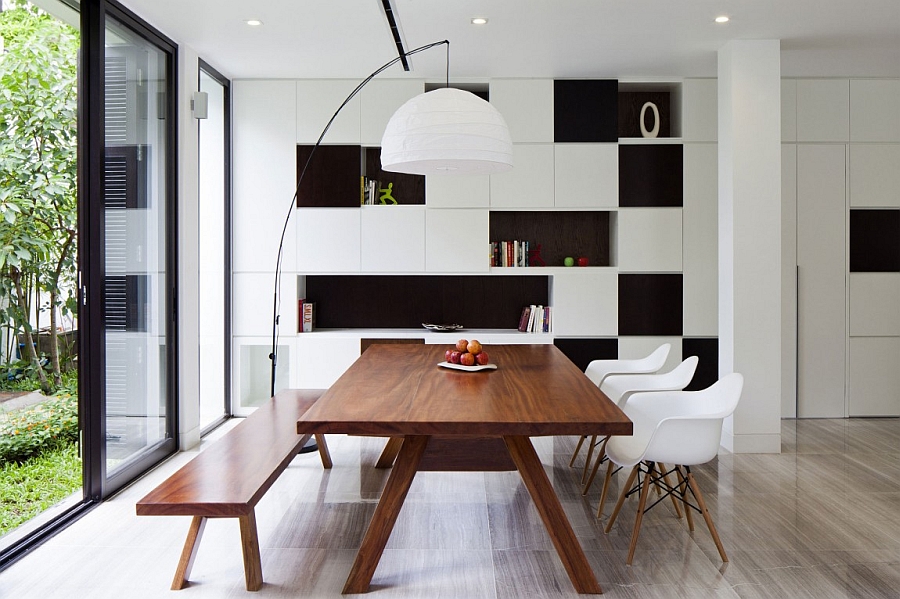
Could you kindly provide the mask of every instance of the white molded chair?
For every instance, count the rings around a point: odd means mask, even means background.
[[[640,497],[627,562],[631,564],[639,533],[643,514],[654,506],[646,507],[649,487],[654,484],[684,503],[689,529],[693,531],[692,508],[702,514],[723,562],[729,561],[690,467],[708,462],[717,455],[720,443],[723,420],[734,412],[740,398],[743,384],[743,376],[733,372],[705,390],[692,392],[668,392],[642,393],[631,396],[624,410],[635,425],[632,437],[619,436],[611,437],[605,448],[609,461],[601,502],[604,498],[616,465],[632,468],[605,530],[610,531],[626,497],[640,491]],[[678,476],[678,485],[668,485],[656,471],[657,463],[676,464],[672,471]],[[689,501],[691,495],[696,501],[696,506]],[[637,485],[631,488],[637,478]]]
[[[650,373],[657,372],[664,365],[672,344],[664,343],[645,358],[637,359],[592,360],[585,370],[585,375],[599,387],[607,376],[616,373],[622,374],[633,373]],[[577,445],[570,460],[569,466],[572,467],[587,436],[582,436]],[[584,483],[587,476],[593,445],[591,443],[582,475],[582,483]]]
[[[690,356],[668,373],[646,374],[611,374],[605,378],[600,388],[605,394],[621,408],[625,406],[630,396],[638,392],[683,390],[692,381],[698,362],[698,357]],[[606,459],[602,445],[592,470],[583,488],[583,495],[587,494],[593,482],[600,465]],[[595,435],[591,440],[592,446],[598,442]],[[587,468],[590,461],[591,454],[589,449]],[[598,516],[602,513],[602,504]],[[607,437],[600,443],[605,443]]]

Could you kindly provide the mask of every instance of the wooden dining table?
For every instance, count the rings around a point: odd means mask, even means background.
[[[342,592],[365,593],[369,586],[417,470],[518,470],[577,593],[595,594],[602,591],[529,437],[572,435],[632,435],[632,422],[555,345],[490,345],[484,347],[496,369],[464,371],[441,367],[447,345],[372,345],[297,422],[298,433],[369,435],[403,438],[398,453]]]

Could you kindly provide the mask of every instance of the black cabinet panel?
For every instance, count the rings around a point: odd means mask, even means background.
[[[616,142],[618,138],[618,82],[614,80],[555,80],[554,85],[554,129],[556,142]]]
[[[371,275],[308,275],[306,279],[307,299],[316,303],[317,328],[419,328],[423,322],[439,324],[460,324],[468,328],[486,328],[517,329],[523,306],[532,304],[547,305],[549,301],[549,285],[547,276],[438,276],[416,275],[383,276]]]
[[[892,209],[864,210],[856,209],[850,211],[850,272],[900,272],[900,210]]]
[[[623,207],[681,207],[683,203],[683,148],[681,144],[650,144],[646,145],[619,145],[619,205]]]
[[[553,343],[583,372],[592,360],[618,359],[618,340],[614,338],[556,338]]]
[[[682,355],[685,359],[691,356],[697,356],[699,360],[695,374],[691,382],[685,389],[691,391],[704,389],[715,383],[718,379],[718,338],[683,338],[682,343]]]
[[[683,327],[683,285],[682,274],[620,274],[618,280],[619,291],[618,302],[618,331],[620,336],[648,336],[681,335]]]
[[[298,191],[297,207],[359,207],[361,202],[361,192],[360,177],[362,162],[360,146],[339,146],[323,145],[318,148],[313,155]],[[297,174],[298,182],[313,149],[313,146],[297,145]]]

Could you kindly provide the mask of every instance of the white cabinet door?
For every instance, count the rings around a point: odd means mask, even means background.
[[[849,160],[850,186],[850,207],[900,207],[900,144],[851,144]]]
[[[489,238],[489,214],[488,210],[463,209],[427,209],[426,214],[426,271],[431,272],[454,272],[458,273],[479,272],[488,272],[490,263]]]
[[[567,143],[555,145],[555,206],[559,208],[606,208],[618,206],[618,144],[577,144]]]
[[[615,268],[603,269],[599,268],[583,269],[573,268],[571,273],[554,274],[552,282],[552,293],[551,302],[553,335],[558,336],[616,336],[618,332],[618,272]]]
[[[297,210],[295,215],[297,230],[297,256],[298,272],[359,272],[361,267],[360,241],[361,221],[359,208],[305,208]]]
[[[426,203],[427,207],[452,208],[463,208],[490,207],[490,175],[455,176],[429,175],[426,179]]]
[[[617,265],[620,272],[682,272],[682,208],[619,208],[617,215]]]
[[[850,309],[850,337],[900,336],[900,273],[888,272],[852,272],[849,277],[850,283],[849,305]],[[900,368],[900,354],[896,365]]]
[[[337,109],[358,84],[357,80],[300,80],[296,82],[296,113],[297,117],[296,140],[298,144],[314,144]],[[323,139],[323,143],[336,144],[360,144],[360,98],[358,94],[340,111]]]
[[[238,272],[256,272],[273,269],[284,218],[292,204],[292,198],[296,184],[296,142],[294,134],[296,111],[295,84],[289,81],[235,81],[233,85],[233,159],[233,271]],[[286,269],[294,269],[294,252],[287,252],[284,265]],[[294,230],[292,226],[287,232],[286,247],[294,248]]]
[[[683,144],[683,252],[682,256],[683,282],[683,332],[684,336],[713,337],[718,335],[718,225],[717,144],[704,143],[700,144]]]
[[[422,272],[425,267],[425,206],[399,205],[397,206],[371,206],[362,208],[361,239],[361,264],[363,272]]]
[[[512,141],[516,143],[552,143],[554,139],[554,83],[552,79],[495,79],[490,82],[490,100],[504,118],[509,128]]]
[[[554,206],[554,144],[514,144],[513,149],[514,168],[510,171],[490,176],[490,203],[492,208],[527,208],[550,207]]]
[[[797,140],[801,142],[840,142],[849,140],[849,80],[815,79],[802,79],[797,81]]]
[[[685,79],[682,85],[682,134],[684,142],[717,142],[718,111],[717,106],[717,79]]]
[[[849,416],[900,416],[900,370],[897,366],[900,361],[900,337],[858,337],[850,339]]]
[[[299,388],[312,389],[328,389],[347,369],[360,356],[360,340],[358,336],[338,337],[318,335],[314,332],[297,335],[296,344],[295,359],[292,364],[292,370],[296,373],[295,378]]]
[[[410,99],[424,92],[424,80],[404,80],[372,79],[360,93],[360,132],[361,144],[365,146],[380,146],[386,125],[397,109]]]
[[[799,268],[798,319],[798,418],[818,417],[840,418],[845,416],[846,320],[846,259],[845,148],[841,145],[800,145],[797,149],[798,264]]]
[[[782,142],[793,142],[797,141],[797,80],[789,79],[783,79],[781,86],[781,118]]]
[[[855,79],[850,81],[850,140],[858,142],[900,142],[900,79],[878,80]]]

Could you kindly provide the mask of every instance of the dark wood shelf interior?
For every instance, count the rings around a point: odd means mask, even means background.
[[[610,213],[602,211],[491,211],[490,216],[490,241],[529,241],[532,251],[540,245],[540,254],[546,266],[564,266],[564,258],[569,257],[576,258],[587,257],[589,266],[610,266]]]
[[[619,207],[683,207],[683,146],[678,144],[619,145]]]
[[[656,105],[659,113],[659,125],[658,138],[666,138],[671,137],[671,122],[670,93],[666,91],[619,91],[618,96],[618,138],[643,138],[640,126],[641,110],[646,102],[651,102]],[[649,132],[655,127],[653,111],[648,107],[644,115],[644,126]]]
[[[549,301],[549,280],[548,276],[430,275],[306,275],[306,298],[316,303],[317,328],[420,328],[423,322],[438,324],[461,324],[467,328],[516,329],[523,306],[534,304],[547,305]]]
[[[400,204],[425,205],[425,176],[391,172],[382,170],[380,157],[381,149],[377,148],[365,148],[365,169],[362,174],[369,179],[373,179],[379,182],[379,188],[384,189],[390,188],[392,197]]]
[[[298,190],[297,207],[360,207],[360,196],[361,147],[357,145],[320,145],[314,153]],[[310,145],[297,145],[297,178],[298,182],[314,147]]]

